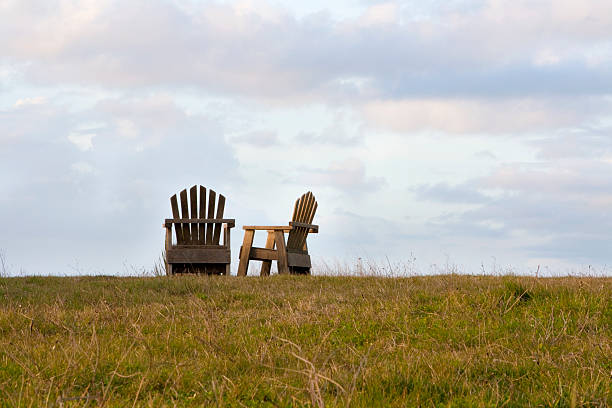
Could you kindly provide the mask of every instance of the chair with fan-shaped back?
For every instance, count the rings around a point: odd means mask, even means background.
[[[309,192],[300,197],[295,204],[292,219],[288,226],[243,226],[245,233],[240,255],[240,261],[238,271],[238,276],[246,276],[250,259],[262,261],[261,275],[266,276],[270,274],[271,262],[276,259],[279,274],[291,273],[298,274],[310,274],[311,261],[306,242],[307,237],[309,233],[318,233],[318,226],[312,224],[313,219],[318,205],[313,194]],[[252,247],[255,231],[264,230],[268,232],[267,240],[265,248]],[[288,232],[287,241],[285,242],[284,232]]]
[[[207,200],[207,188],[200,186],[192,186],[188,193],[186,189],[180,191],[180,212],[176,193],[170,198],[173,218],[165,220],[163,225],[166,230],[165,250],[166,254],[166,271],[168,275],[179,273],[229,274],[231,261],[230,246],[230,231],[235,225],[235,219],[224,219],[225,197],[220,194],[217,201],[217,193],[210,189]],[[177,242],[173,243],[173,225]],[[222,228],[224,237],[222,245],[220,241]]]

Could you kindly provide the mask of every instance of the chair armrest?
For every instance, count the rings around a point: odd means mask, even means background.
[[[318,233],[319,226],[318,225],[302,223],[300,222],[289,222],[289,225],[293,227],[294,228],[300,227],[301,228],[308,228],[310,233]]]
[[[235,227],[235,219],[207,219],[194,218],[190,219],[165,219],[164,227],[168,227],[175,223],[190,224],[197,223],[201,223],[212,224],[221,223],[228,224],[228,227],[231,228]]]
[[[245,230],[259,230],[278,231],[276,230],[283,231],[289,231],[293,228],[290,226],[243,226],[244,231]]]
[[[301,227],[308,228],[310,233],[318,233],[319,226],[317,225],[308,224],[296,222],[290,222],[288,226],[243,226],[243,230],[254,230],[281,231],[288,232],[297,227]]]

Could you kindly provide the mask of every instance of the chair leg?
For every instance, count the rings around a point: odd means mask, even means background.
[[[165,249],[164,254],[163,256],[166,268],[166,275],[169,276],[173,275],[173,273],[172,264],[169,263],[167,259],[168,250],[172,248],[172,228],[170,227],[166,227],[165,240]]]
[[[278,270],[279,274],[289,274],[288,261],[287,250],[285,245],[284,232],[278,230],[274,232],[275,234],[275,241],[277,250],[278,258],[277,262]]]
[[[272,262],[271,260],[266,260],[268,261],[262,261],[260,276],[269,276]],[[267,249],[274,249],[275,243],[275,239],[274,232],[269,230],[265,247]]]
[[[244,235],[243,244],[241,248],[240,258],[238,270],[237,275],[240,276],[246,276],[248,268],[250,251],[252,246],[254,235],[254,230],[246,230]]]

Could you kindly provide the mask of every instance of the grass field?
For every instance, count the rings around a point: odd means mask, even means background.
[[[270,278],[180,277],[175,278],[31,277],[0,278],[0,406],[263,406],[445,406],[612,406],[612,278],[542,278],[445,275],[407,278],[274,276]]]

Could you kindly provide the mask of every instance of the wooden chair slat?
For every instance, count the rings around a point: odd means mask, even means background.
[[[295,203],[294,206],[294,208],[292,216],[292,220],[295,220],[297,213],[300,201],[300,198],[298,198]]]
[[[301,197],[297,199],[294,205],[294,207],[293,214],[291,219],[292,221],[296,221],[297,215],[299,211],[300,207],[300,203]],[[290,232],[287,238],[287,246],[291,246],[290,245],[292,238],[292,234],[291,236]]]
[[[294,216],[293,218],[292,216],[292,221],[298,221],[303,208],[304,202],[304,195],[303,195],[298,199],[297,206],[297,210]],[[289,233],[287,239],[287,246],[288,248],[292,248],[294,244],[294,242],[296,238],[296,233],[295,229],[292,229]]]
[[[295,240],[290,248],[293,249],[298,250],[302,249],[306,241],[308,235],[309,229],[304,227],[299,227],[296,236]],[[305,223],[311,223],[314,216],[314,212],[316,211],[317,205],[316,200],[315,202],[313,197],[309,202],[307,207],[307,211],[305,217]]]
[[[224,208],[225,204],[225,197],[221,194],[220,193],[218,200],[216,218],[218,219],[222,219],[223,217]],[[221,224],[219,223],[215,223],[217,224],[213,224],[214,228],[213,237],[213,244],[217,245],[218,244],[219,244],[221,232]]]
[[[297,242],[294,248],[297,249],[301,249],[305,246],[309,230],[308,228],[303,228],[303,234],[301,235],[301,239]],[[318,204],[315,200],[314,203],[311,208],[310,212],[308,215],[306,222],[307,224],[311,224],[314,218],[315,213],[318,206]]]
[[[187,195],[187,190],[185,189],[180,192],[181,210],[181,218],[189,219],[189,213]],[[190,225],[186,223],[182,224],[183,228],[183,233],[184,241],[187,245],[191,243],[191,238]]]
[[[314,214],[318,205],[315,199],[313,194],[309,191],[311,200],[310,201],[309,211],[307,212],[305,220],[306,223],[311,224],[314,217]],[[296,249],[302,249],[305,244],[309,232],[309,228],[303,228],[303,232],[301,238],[296,245]]]
[[[206,205],[207,201],[206,192],[206,188],[200,185],[200,195],[199,218],[206,218]],[[198,226],[198,243],[203,245],[204,243],[205,245],[206,224],[200,223]]]
[[[190,200],[190,208],[191,218],[194,218],[198,216],[197,187],[195,184],[191,188],[189,192]],[[190,224],[190,227],[192,243],[198,243],[198,224]]]
[[[318,203],[315,201],[311,211],[310,216],[307,221],[307,223],[312,224],[314,217],[315,214],[318,207]]]
[[[174,220],[180,218],[180,216],[177,198],[176,194],[171,197],[171,206]],[[183,244],[184,242],[183,232],[182,228],[182,224],[178,223],[174,223],[175,229],[175,231],[177,244]]]
[[[173,218],[164,220],[163,226],[166,230],[165,240],[166,262],[167,273],[171,275],[177,273],[229,274],[231,265],[230,246],[230,231],[235,225],[235,219],[223,219],[226,199],[221,193],[217,201],[217,193],[202,186],[194,185],[188,189],[184,189],[170,198]],[[176,237],[176,244],[172,244],[172,230],[174,226]],[[223,234],[223,245],[219,244]]]
[[[214,218],[215,212],[216,192],[211,189],[209,190],[208,209],[207,218]],[[206,241],[205,239],[206,244],[213,244],[213,238],[214,224],[207,224],[206,229]]]
[[[294,221],[301,222],[302,218],[302,214],[304,213],[307,200],[307,193],[300,197],[298,206]],[[293,229],[289,233],[287,241],[287,248],[293,248],[297,239],[298,231],[297,229]]]
[[[298,222],[307,223],[307,220],[310,215],[311,208],[314,202],[314,197],[310,191],[302,196],[300,212],[299,210],[298,215]],[[298,227],[291,231],[287,247],[293,249],[300,249],[304,240],[305,240],[308,232],[306,228]]]
[[[309,194],[307,193],[305,194],[304,195],[302,201],[301,210],[298,216],[299,219],[298,220],[299,222],[303,222],[304,217],[307,210],[310,198]]]

